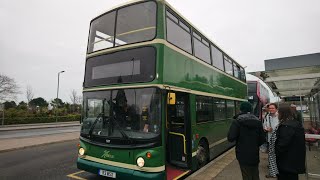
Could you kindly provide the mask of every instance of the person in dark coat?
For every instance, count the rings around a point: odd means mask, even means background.
[[[259,180],[259,171],[258,167],[259,163],[259,148],[265,141],[265,133],[264,133],[261,121],[255,116],[251,114],[252,108],[251,104],[247,102],[243,102],[240,106],[241,113],[234,118],[237,118],[233,121],[228,133],[228,141],[232,142],[236,141],[236,156],[239,163],[243,179],[244,180]]]
[[[280,123],[277,132],[277,139],[275,144],[277,164],[279,172],[278,177],[279,180],[298,180],[298,174],[305,173],[305,159],[306,153],[305,140],[304,129],[301,123],[295,119],[295,115],[294,114],[288,105],[284,105],[279,108],[279,117]]]
[[[294,112],[295,119],[297,120],[302,124],[303,124],[303,120],[302,113],[300,112],[296,109],[296,105],[295,104],[291,104],[290,106],[292,111]]]

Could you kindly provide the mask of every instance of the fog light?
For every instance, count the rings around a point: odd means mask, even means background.
[[[79,148],[79,152],[78,150],[79,155],[83,156],[85,152],[85,149],[83,148]]]
[[[144,166],[145,162],[143,158],[141,157],[140,156],[137,160],[137,165],[141,168]]]

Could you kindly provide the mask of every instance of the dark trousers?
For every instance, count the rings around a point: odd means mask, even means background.
[[[279,174],[277,176],[278,180],[298,180],[298,174],[291,173],[282,171],[279,171]]]
[[[258,165],[256,166],[251,166],[241,165],[240,163],[240,167],[242,175],[243,180],[259,180],[259,172]]]

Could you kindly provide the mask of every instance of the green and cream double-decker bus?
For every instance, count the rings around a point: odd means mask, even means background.
[[[197,169],[232,146],[234,145],[227,142],[226,136],[233,117],[239,108],[239,103],[245,100],[247,90],[244,69],[227,54],[205,36],[164,0],[138,0],[115,8],[91,20],[87,51],[83,95],[83,102],[84,108],[77,164],[77,168],[93,173],[117,179],[177,179]]]

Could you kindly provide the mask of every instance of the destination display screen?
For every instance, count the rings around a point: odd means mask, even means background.
[[[140,60],[136,60],[132,59],[131,61],[119,62],[111,64],[93,67],[92,70],[92,79],[98,79],[114,77],[115,75],[119,76],[123,76],[136,75],[141,74],[140,69]]]
[[[143,47],[129,50],[126,50],[105,55],[98,56],[87,59],[86,66],[84,87],[90,87],[107,85],[116,84],[128,83],[141,82],[148,82],[152,81],[155,77],[155,64],[156,52],[155,48],[151,47]]]

